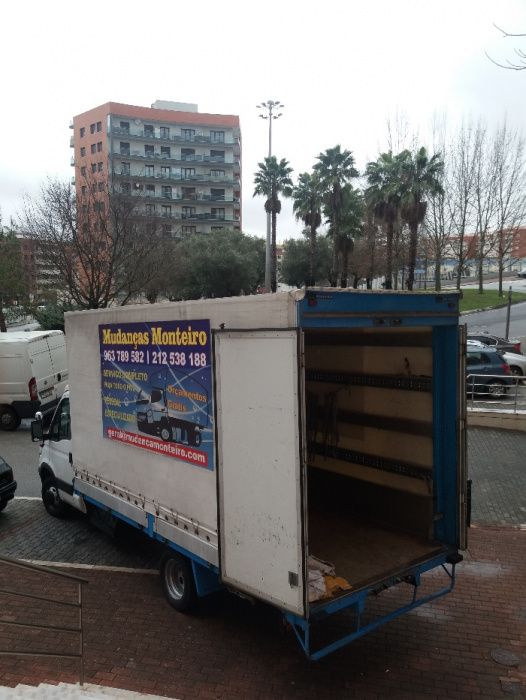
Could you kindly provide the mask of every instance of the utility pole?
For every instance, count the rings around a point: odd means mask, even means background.
[[[258,109],[264,110],[264,113],[259,114],[260,118],[269,120],[268,147],[268,158],[272,157],[272,121],[283,115],[281,111],[285,106],[278,101],[268,100],[257,105]],[[266,243],[265,270],[265,288],[268,293],[271,289],[271,214],[267,212]],[[278,114],[274,114],[274,110],[278,110]]]

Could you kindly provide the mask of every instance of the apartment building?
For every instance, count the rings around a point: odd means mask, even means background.
[[[200,113],[196,104],[157,101],[149,108],[109,102],[74,117],[70,126],[73,130],[70,144],[74,149],[72,164],[75,168],[75,185],[79,206],[86,212],[90,205],[103,209],[107,204],[107,192],[114,192],[133,199],[135,215],[160,227],[165,236],[180,237],[194,233],[209,233],[222,228],[241,229],[241,134],[238,116]]]

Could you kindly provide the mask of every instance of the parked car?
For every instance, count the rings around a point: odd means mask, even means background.
[[[476,340],[487,346],[492,347],[498,350],[521,354],[522,354],[520,339],[506,339],[487,333],[468,333],[468,340]]]
[[[17,487],[17,483],[13,477],[13,471],[9,464],[0,456],[0,512],[4,510],[9,500],[13,499]]]
[[[471,394],[489,394],[496,398],[503,398],[513,383],[510,366],[505,361],[501,353],[495,349],[485,346],[481,343],[468,340],[466,354],[467,391]]]

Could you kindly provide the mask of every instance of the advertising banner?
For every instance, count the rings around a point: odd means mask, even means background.
[[[211,341],[210,324],[208,320],[189,320],[99,325],[101,372],[103,433],[104,437],[211,470],[214,468],[214,446]]]

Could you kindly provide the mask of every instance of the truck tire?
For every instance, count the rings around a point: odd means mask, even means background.
[[[61,500],[55,478],[52,476],[47,476],[42,483],[42,499],[45,509],[51,516],[59,518],[64,518],[67,514],[68,509],[66,504]]]
[[[172,437],[172,432],[168,423],[167,422],[163,422],[160,427],[160,436],[163,441],[170,441]]]
[[[0,500],[0,512],[1,512],[6,508],[8,501],[6,500]]]
[[[504,398],[507,392],[507,388],[504,383],[498,380],[492,380],[487,386],[487,390],[490,395],[494,398],[499,399]]]
[[[195,605],[197,598],[194,576],[191,564],[189,559],[171,550],[167,550],[161,560],[160,569],[163,591],[168,603],[174,608],[180,612],[185,612],[191,610]]]
[[[21,420],[17,413],[9,406],[2,406],[0,409],[0,429],[6,431],[13,431],[17,429],[21,422]]]
[[[198,428],[194,430],[189,430],[188,433],[188,441],[189,445],[197,447],[200,446],[201,442],[201,432]]]

